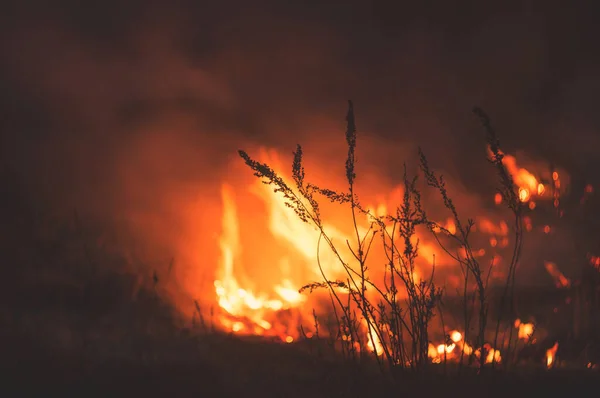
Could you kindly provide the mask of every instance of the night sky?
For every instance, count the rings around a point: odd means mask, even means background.
[[[342,140],[347,99],[354,100],[359,131],[374,148],[382,148],[382,160],[410,157],[421,144],[430,155],[433,163],[464,183],[489,188],[490,174],[484,167],[472,167],[476,160],[484,164],[484,133],[470,109],[478,105],[489,113],[507,152],[524,154],[536,161],[553,162],[567,170],[575,182],[597,182],[600,117],[596,107],[600,80],[599,32],[593,2],[522,1],[484,2],[480,1],[362,2],[244,2],[141,1],[109,2],[19,2],[3,8],[0,19],[2,61],[0,72],[0,116],[2,165],[34,203],[84,211],[103,218],[128,203],[153,208],[157,190],[187,189],[191,185],[219,180],[228,173],[228,165],[237,148],[258,144],[274,145],[288,154],[297,142],[313,144],[325,129],[327,140]],[[129,192],[122,187],[132,180],[153,180]],[[398,161],[381,172],[397,178]]]

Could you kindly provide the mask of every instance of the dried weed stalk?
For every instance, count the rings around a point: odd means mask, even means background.
[[[486,272],[474,255],[469,240],[474,220],[462,221],[452,200],[448,194],[443,176],[435,174],[429,166],[425,154],[419,149],[420,167],[427,185],[438,191],[447,210],[451,212],[456,228],[455,234],[428,218],[422,205],[421,194],[416,185],[417,177],[410,178],[404,166],[404,197],[394,213],[383,217],[377,217],[361,205],[355,192],[355,154],[357,134],[352,101],[349,101],[346,135],[348,150],[345,168],[348,190],[342,193],[306,182],[302,148],[299,144],[294,153],[292,176],[296,187],[292,187],[268,165],[254,160],[245,151],[239,150],[240,155],[258,178],[283,196],[286,206],[290,207],[302,221],[313,225],[319,233],[317,248],[317,264],[323,280],[305,285],[299,292],[328,289],[338,329],[336,335],[341,343],[342,351],[347,358],[358,359],[372,351],[382,370],[386,366],[424,370],[430,362],[428,352],[430,344],[429,333],[431,321],[442,308],[444,292],[434,281],[435,260],[430,277],[417,280],[415,273],[419,244],[415,237],[417,228],[423,227],[429,230],[442,248],[460,265],[464,279],[464,310],[465,334],[469,331],[473,311],[477,308],[478,327],[475,341],[481,359],[486,358],[484,334],[487,326],[489,303],[487,290],[491,266]],[[502,164],[502,156],[496,136],[486,115],[478,108],[474,112],[480,117],[488,134],[487,142],[493,155],[490,160],[497,169],[500,179],[500,192],[515,216],[515,246],[501,302],[494,343],[497,348],[499,330],[507,300],[512,301],[516,269],[522,241],[521,206],[512,179]],[[345,258],[327,233],[323,224],[318,200],[319,196],[337,204],[349,206],[354,228],[354,242],[345,241],[352,258]],[[386,258],[384,284],[379,286],[369,279],[367,261],[376,236],[380,238]],[[325,272],[319,256],[323,242],[331,250],[345,271],[345,280],[332,280]],[[441,232],[459,244],[461,253],[452,253],[437,235]],[[371,221],[370,229],[362,235],[356,218],[367,215]],[[468,288],[474,280],[474,292]],[[485,361],[478,360],[482,368]]]

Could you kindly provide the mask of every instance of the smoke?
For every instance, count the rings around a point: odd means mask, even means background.
[[[570,19],[557,20],[563,11],[547,8],[542,15],[533,8],[516,13],[482,8],[466,15],[440,4],[429,14],[417,4],[401,10],[373,10],[360,3],[339,7],[308,4],[303,8],[254,2],[251,9],[239,3],[208,7],[189,4],[187,10],[159,2],[130,3],[123,7],[109,1],[91,8],[74,2],[64,7],[14,7],[8,14],[3,28],[2,104],[2,158],[24,183],[30,196],[54,211],[67,213],[77,208],[82,215],[135,235],[147,256],[175,256],[180,264],[202,264],[216,258],[220,182],[238,179],[236,149],[270,146],[289,154],[298,142],[306,145],[307,156],[319,160],[323,173],[343,173],[344,142],[343,137],[346,100],[352,98],[356,105],[362,178],[390,187],[401,182],[403,161],[414,164],[417,144],[423,146],[434,166],[449,175],[464,208],[478,210],[493,191],[493,170],[473,164],[485,165],[484,135],[470,111],[475,104],[491,112],[507,151],[517,148],[580,170],[592,161],[577,154],[560,152],[565,126],[576,126],[568,132],[588,147],[597,142],[590,135],[598,126],[590,107],[576,107],[592,94],[586,75],[593,73],[592,59],[561,57],[568,40],[555,41],[574,26]],[[179,279],[192,295],[202,289],[198,281],[215,266],[178,267]],[[580,30],[570,34],[583,48],[587,32]]]

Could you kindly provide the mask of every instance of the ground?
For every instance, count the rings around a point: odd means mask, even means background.
[[[536,394],[576,393],[579,397],[590,395],[600,387],[600,378],[598,372],[573,371],[564,369],[549,371],[538,368],[509,373],[493,372],[483,375],[465,374],[458,376],[455,368],[439,365],[427,374],[420,375],[409,373],[398,375],[396,385],[384,382],[376,367],[365,365],[361,368],[345,362],[331,359],[320,360],[301,346],[283,344],[214,333],[196,335],[178,333],[166,337],[136,336],[137,344],[128,343],[123,340],[110,342],[98,340],[76,349],[44,346],[35,340],[19,336],[4,336],[3,342],[10,342],[2,357],[2,367],[4,396],[39,396],[51,394],[98,396],[112,395],[226,397],[249,396],[274,397],[336,397],[413,396],[424,397],[446,395],[450,396],[479,397],[529,396]]]

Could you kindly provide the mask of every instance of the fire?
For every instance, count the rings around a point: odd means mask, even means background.
[[[436,346],[430,343],[428,350],[428,355],[433,363],[440,363],[445,360],[448,361],[460,361],[461,356],[465,359],[472,355],[474,351],[472,347],[464,341],[462,333],[457,330],[449,332],[450,341]]]
[[[542,196],[545,190],[544,185],[540,183],[534,175],[526,169],[518,166],[516,158],[510,155],[504,154],[503,163],[507,169],[508,172],[512,175],[514,182],[519,188],[519,199],[523,202],[527,202],[533,195]]]
[[[535,329],[535,325],[532,323],[522,323],[520,319],[516,319],[514,323],[515,328],[518,328],[518,337],[519,339],[523,339],[527,341],[530,339],[533,334]]]
[[[363,321],[364,330],[368,330],[367,335],[367,346],[371,352],[376,352],[379,356],[383,355],[383,346],[379,337],[373,325],[368,323],[364,318]]]
[[[455,343],[457,343],[461,341],[463,337],[462,338],[462,334],[458,331],[455,330],[450,333],[450,339]]]
[[[347,208],[322,208],[323,212],[327,210],[327,218],[339,224],[324,224],[328,235],[338,247],[338,254],[334,253],[326,247],[317,252],[319,231],[309,223],[303,222],[272,187],[264,184],[259,179],[253,179],[246,194],[237,199],[232,187],[226,184],[222,186],[223,211],[220,240],[221,258],[217,276],[214,284],[218,304],[224,314],[220,319],[222,328],[241,334],[254,334],[279,337],[282,341],[297,340],[299,336],[298,323],[303,320],[308,324],[313,324],[313,309],[318,308],[320,303],[306,294],[299,293],[299,289],[307,283],[323,280],[323,273],[329,280],[346,280],[345,271],[337,255],[344,259],[351,259],[352,255],[344,242],[352,241],[353,231],[347,229]],[[248,245],[241,237],[240,225],[247,215],[241,220],[239,207],[243,206],[249,195],[264,209],[266,216],[253,218],[263,228],[260,236],[253,232],[250,237],[257,240],[255,245]],[[415,235],[413,244],[419,243],[419,262],[429,266],[435,257],[439,265],[446,257],[437,246]],[[277,154],[273,152],[261,151],[261,160],[267,163],[293,187],[282,172]],[[381,354],[381,343],[373,328],[369,331],[365,320],[362,331],[369,337],[368,346]],[[385,215],[389,210],[384,197],[379,202],[367,207],[377,216]],[[370,219],[366,216],[363,221],[359,220],[359,232],[362,236],[369,231]],[[417,282],[427,274],[418,264],[411,274]],[[441,224],[449,234],[456,233],[456,225],[449,219]],[[290,315],[283,321],[280,313],[293,311],[296,323],[290,324]],[[397,188],[391,191],[390,197],[395,199],[402,198],[402,191]],[[383,272],[379,275],[374,271],[372,277],[375,281],[384,277]],[[267,245],[266,249],[255,248],[256,244]],[[374,248],[372,256],[378,255]],[[335,211],[341,212],[337,218]],[[347,293],[340,288],[342,294]]]
[[[524,203],[530,202],[530,209],[533,210],[537,205],[531,201],[535,198],[540,199],[553,199],[555,207],[558,207],[558,196],[560,196],[561,182],[557,171],[543,173],[547,181],[551,178],[552,188],[551,193],[545,183],[540,180],[540,176],[537,176],[529,170],[519,165],[515,156],[500,152],[503,156],[502,162],[513,179],[514,183],[518,189],[517,193],[520,201]],[[502,202],[502,197],[499,193],[494,196],[494,203],[498,205]],[[488,156],[492,154],[490,148],[488,148]]]
[[[221,319],[222,323],[236,333],[262,334],[268,334],[273,325],[265,319],[266,312],[279,311],[295,307],[305,301],[305,297],[299,294],[297,289],[288,278],[273,286],[273,296],[269,297],[267,293],[257,294],[246,288],[241,287],[239,270],[235,269],[236,263],[240,261],[241,249],[239,228],[236,208],[232,190],[229,186],[223,185],[222,190],[223,209],[222,224],[222,232],[220,241],[221,257],[221,262],[219,279],[215,280],[214,284],[219,306],[233,317],[249,319],[251,326],[239,321],[231,321],[226,318]],[[281,338],[286,339],[287,335]]]
[[[546,351],[546,364],[547,368],[551,368],[555,363],[556,359],[556,354],[560,343],[556,342],[555,343],[551,348]]]
[[[537,187],[537,193],[540,197],[541,196],[544,194],[545,190],[545,186],[541,183],[539,183]]]
[[[438,354],[443,355],[444,353],[448,354],[452,353],[456,346],[457,345],[453,343],[448,345],[446,344],[441,344],[437,346],[437,350]]]
[[[499,350],[491,348],[488,352],[486,358],[485,363],[490,363],[494,362],[498,363],[501,362],[502,358]]]
[[[530,199],[531,195],[529,189],[520,187],[522,188],[519,188],[519,198],[522,202],[526,202]]]
[[[324,228],[337,249],[337,254],[322,246],[318,253],[319,232],[312,224],[302,221],[277,191],[254,178],[244,192],[227,184],[222,184],[221,195],[223,207],[219,240],[220,260],[214,284],[217,302],[221,312],[217,318],[222,328],[235,333],[277,337],[283,342],[292,343],[300,339],[299,326],[301,322],[306,336],[315,335],[305,327],[314,324],[313,311],[321,309],[320,301],[309,295],[298,293],[301,286],[314,281],[322,281],[324,275],[330,280],[346,280],[345,270],[340,260],[352,262],[352,253],[345,242],[352,242],[354,231],[348,228],[347,208],[327,208],[325,203],[321,210],[327,209]],[[473,230],[484,236],[492,248],[473,247],[472,255],[501,257],[496,251],[509,245],[510,228],[506,222],[478,216]],[[531,210],[536,206],[533,197],[540,199],[547,197],[549,189],[530,172],[518,166],[514,157],[505,154],[504,163],[516,182],[520,201],[529,203]],[[448,341],[430,345],[428,353],[433,363],[443,359],[455,361],[462,357],[481,356],[482,348],[469,345],[460,331],[454,330],[448,336]],[[417,233],[411,243],[419,245],[418,265],[412,272],[416,282],[430,275],[428,268],[435,261],[436,267],[455,262],[440,249],[433,238]],[[370,197],[365,204],[373,216],[382,217],[399,205],[404,189],[395,187],[387,197]],[[382,332],[361,317],[360,323],[366,348],[383,355]],[[292,188],[296,185],[282,171],[277,153],[262,150],[260,160],[271,166]],[[453,235],[457,233],[457,226],[453,218],[445,218],[435,232]],[[484,363],[500,362],[502,358],[499,350],[486,344]],[[555,267],[546,265],[546,269],[563,287],[571,283]],[[460,270],[457,266],[455,275],[446,275],[444,282],[455,288],[461,283]],[[357,219],[359,235],[367,234],[371,221],[370,216]],[[521,323],[519,327],[519,338],[527,340],[533,331],[533,324]],[[384,273],[370,270],[369,279],[377,284],[384,280]],[[374,248],[373,263],[385,263],[385,257],[378,258]],[[502,195],[498,193],[494,199],[496,204],[503,203]],[[244,227],[251,229],[249,237],[243,237]],[[254,200],[254,206],[245,205],[248,200]]]

